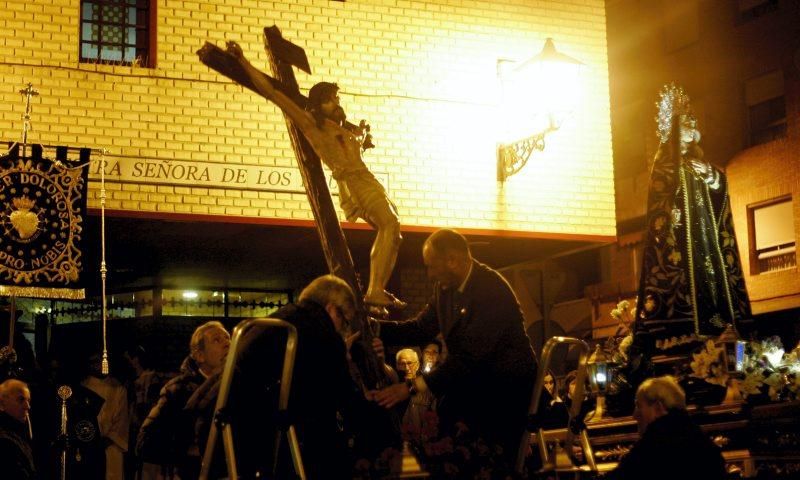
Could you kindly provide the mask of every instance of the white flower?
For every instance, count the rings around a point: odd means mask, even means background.
[[[633,340],[633,336],[630,334],[623,338],[619,345],[619,352],[625,362],[628,360],[628,352]]]

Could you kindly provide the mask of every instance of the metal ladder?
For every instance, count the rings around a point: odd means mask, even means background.
[[[578,436],[585,460],[589,471],[596,474],[598,470],[588,437],[586,427],[579,415],[583,401],[587,371],[587,361],[590,354],[590,349],[587,343],[576,338],[556,336],[549,339],[543,348],[542,360],[532,394],[528,417],[529,421],[521,440],[517,458],[516,469],[519,474],[523,473],[526,453],[529,445],[537,444],[543,467],[536,474],[555,474],[558,479],[562,473],[577,478],[588,469],[575,464],[575,437]],[[579,362],[577,370],[576,384],[567,427],[560,429],[545,430],[538,414],[543,385],[544,377],[549,368],[554,348],[563,344],[578,346],[580,350]]]
[[[226,409],[237,358],[240,339],[245,332],[255,326],[288,331],[282,369],[278,406],[278,418],[287,418],[287,411],[297,345],[297,332],[294,326],[282,320],[272,318],[245,319],[234,328],[229,350],[221,379],[221,384],[215,407],[214,418],[207,441],[200,474],[200,480],[208,480],[210,469],[219,432],[221,430],[229,478],[233,480],[238,479],[232,427],[227,418]],[[294,469],[299,479],[306,480],[304,467],[294,425],[276,425],[272,473],[274,478],[277,471],[281,438],[285,434],[290,451]]]

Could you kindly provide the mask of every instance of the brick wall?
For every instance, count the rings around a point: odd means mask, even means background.
[[[784,138],[744,150],[731,161],[727,169],[731,202],[746,282],[754,313],[762,313],[800,307],[800,276],[796,268],[759,274],[751,272],[751,240],[748,210],[751,206],[791,194],[793,204],[795,237],[796,246],[800,237],[800,174],[797,167],[800,153],[800,81],[797,70],[790,67],[785,70],[785,93],[787,117],[787,134]]]
[[[415,312],[420,311],[431,297],[433,290],[433,284],[428,280],[424,268],[413,268],[405,266],[399,272],[403,296],[403,300],[407,302],[408,306],[405,313]]]
[[[263,27],[276,24],[287,38],[305,49],[314,75],[296,74],[303,91],[319,80],[336,81],[341,87],[340,98],[351,120],[369,119],[377,146],[366,155],[366,163],[385,182],[406,226],[436,226],[613,237],[615,224],[604,0],[576,0],[559,2],[431,0],[423,1],[393,0],[193,1],[157,0],[156,69],[79,63],[79,2],[70,0],[0,1],[0,139],[18,140],[25,106],[18,92],[29,81],[42,94],[33,101],[31,142],[107,149],[106,162],[126,168],[147,162],[163,165],[167,162],[216,168],[273,169],[299,177],[279,109],[213,72],[198,61],[195,51],[207,40],[222,46],[225,40],[237,40],[253,63],[267,68],[261,35]],[[497,59],[523,60],[539,52],[546,37],[553,37],[558,50],[586,63],[581,88],[582,105],[523,171],[502,184],[496,181],[495,150],[499,132]],[[303,192],[198,182],[156,182],[126,178],[112,168],[108,169],[108,210],[144,212],[148,215],[195,214],[305,221],[312,218]],[[90,207],[99,207],[99,168],[94,166]]]

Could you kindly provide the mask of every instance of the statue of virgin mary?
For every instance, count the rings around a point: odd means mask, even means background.
[[[648,193],[646,234],[634,332],[635,340],[645,351],[664,350],[675,345],[718,335],[729,325],[736,327],[738,322],[750,316],[750,306],[745,286],[732,218],[725,174],[705,159],[699,144],[700,136],[688,97],[681,87],[671,84],[661,90],[657,120],[660,144],[652,166]]]

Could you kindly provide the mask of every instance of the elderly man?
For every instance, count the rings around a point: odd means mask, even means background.
[[[0,384],[0,471],[4,478],[23,480],[35,478],[35,470],[28,423],[28,414],[30,410],[31,395],[28,387],[24,382],[13,379],[9,379]]]
[[[137,451],[143,462],[174,466],[180,478],[198,478],[200,463],[200,455],[194,428],[195,419],[192,413],[184,409],[188,400],[195,391],[208,377],[222,371],[230,343],[230,336],[220,321],[211,321],[198,326],[190,339],[190,353],[181,365],[181,373],[170,381],[162,388],[159,399],[144,421],[137,438]]]
[[[719,449],[690,419],[686,410],[685,393],[674,378],[669,376],[646,379],[637,390],[634,417],[637,421],[640,438],[627,455],[622,458],[616,469],[609,473],[608,478],[613,480],[642,479],[663,480],[682,478],[694,478],[706,480],[721,480],[727,478],[724,460]]]
[[[402,423],[404,427],[412,436],[421,431],[425,420],[425,414],[435,408],[435,398],[429,389],[425,391],[420,391],[411,396],[402,419]],[[416,350],[409,348],[405,348],[397,352],[396,361],[398,372],[403,374],[405,382],[412,382],[417,378],[420,368],[420,364],[419,357]]]
[[[398,351],[396,355],[396,364],[398,373],[402,373],[404,376],[404,380],[415,379],[420,366],[419,358],[417,352],[410,348],[405,348]]]
[[[522,312],[510,286],[498,272],[473,259],[466,238],[452,230],[444,229],[433,233],[424,243],[422,253],[429,278],[435,282],[434,295],[417,317],[403,322],[380,321],[381,338],[388,345],[421,345],[431,341],[441,332],[448,355],[437,368],[416,377],[413,381],[388,387],[376,393],[375,398],[381,406],[390,407],[408,398],[413,393],[430,389],[439,400],[438,410],[445,433],[459,421],[465,422],[470,429],[489,443],[502,448],[507,460],[513,461],[524,428],[536,370],[536,360],[524,329]]]

